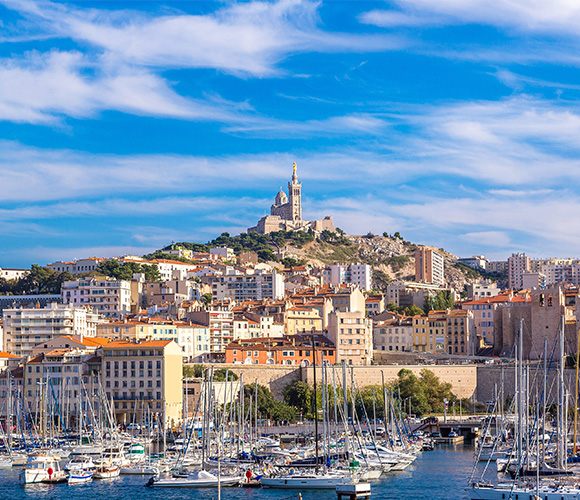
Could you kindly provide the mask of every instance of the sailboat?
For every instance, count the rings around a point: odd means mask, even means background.
[[[523,319],[520,324],[517,350],[517,382],[516,391],[518,411],[516,449],[517,460],[515,478],[512,482],[493,484],[481,481],[472,482],[468,489],[470,500],[504,500],[508,499],[527,500],[578,500],[580,496],[580,490],[575,483],[566,484],[565,477],[559,477],[557,481],[544,479],[540,474],[539,439],[539,434],[536,428],[536,463],[535,477],[522,478],[522,474],[531,444],[531,439],[524,445],[524,424],[523,411],[528,409],[523,398],[527,392],[524,384],[523,365]],[[558,435],[558,467],[566,471],[566,444],[567,436],[565,420],[567,409],[565,402],[564,375],[565,356],[564,349],[564,332],[565,318],[562,316],[562,325],[559,334],[559,370]]]

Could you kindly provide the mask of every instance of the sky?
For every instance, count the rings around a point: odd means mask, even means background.
[[[296,161],[302,186],[303,217],[309,221],[331,215],[336,225],[351,234],[400,232],[406,240],[443,248],[459,256],[481,255],[500,260],[520,250],[532,257],[580,257],[580,32],[580,4],[572,0],[468,0],[322,1],[300,0],[220,2],[191,1],[67,2],[0,0],[0,267],[20,267],[92,256],[141,255],[176,241],[206,242],[225,231],[238,235],[267,213],[279,188],[286,187]]]

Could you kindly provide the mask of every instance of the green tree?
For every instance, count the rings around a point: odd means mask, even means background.
[[[286,386],[283,392],[285,402],[299,410],[305,417],[311,413],[312,395],[312,391],[307,383],[297,380]]]
[[[204,293],[202,297],[202,302],[206,305],[208,305],[212,303],[213,297],[211,293]]]
[[[431,406],[430,406],[425,393],[423,385],[419,379],[409,369],[403,369],[398,372],[398,379],[394,386],[395,394],[400,394],[401,401],[410,400],[411,408],[411,413],[422,415],[431,412]]]
[[[403,311],[404,314],[408,316],[423,315],[426,313],[417,306],[413,305],[409,307],[406,307]]]
[[[226,381],[226,373],[227,375],[227,381],[236,381],[240,378],[239,377],[236,373],[227,370],[223,368],[214,371],[213,376],[213,380],[217,382],[222,382]]]

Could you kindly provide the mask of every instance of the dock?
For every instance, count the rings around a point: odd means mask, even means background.
[[[355,484],[341,484],[336,486],[336,491],[338,500],[342,500],[344,498],[351,500],[366,499],[370,498],[371,494],[371,488],[370,483],[357,483]]]

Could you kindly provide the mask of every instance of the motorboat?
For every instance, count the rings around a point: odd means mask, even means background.
[[[68,476],[66,472],[60,469],[58,457],[47,455],[37,455],[29,458],[24,470],[21,471],[20,476],[20,483],[27,484],[45,482],[53,483],[56,482],[65,482]]]
[[[76,470],[69,473],[68,477],[68,481],[69,485],[72,484],[83,484],[92,481],[94,472],[87,470]]]
[[[218,477],[219,476],[204,470],[198,470],[182,476],[177,477],[159,478],[152,478],[145,484],[150,487],[168,487],[191,488],[217,487],[219,482],[221,487],[228,486],[237,486],[241,481],[241,477],[237,476],[228,476],[226,475]]]
[[[86,455],[79,455],[81,456],[76,456],[65,465],[64,468],[65,471],[70,472],[82,470],[90,470],[95,468],[95,464],[90,456]]]
[[[118,477],[120,473],[121,468],[117,465],[110,464],[108,465],[100,465],[95,469],[93,479],[110,479]]]

